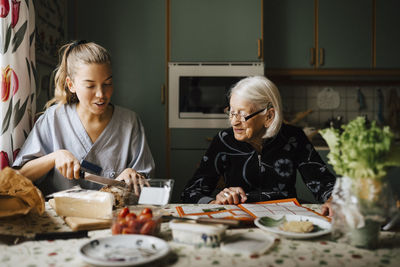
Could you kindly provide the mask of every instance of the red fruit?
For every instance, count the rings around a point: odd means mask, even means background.
[[[130,212],[128,207],[124,207],[119,213],[118,217],[122,218],[126,218],[124,217]]]
[[[128,221],[135,220],[137,217],[135,213],[129,212],[131,213],[128,213],[125,217],[126,220]]]
[[[149,208],[144,208],[141,213],[142,214],[148,214],[152,215],[152,210]]]
[[[121,232],[121,227],[119,223],[114,223],[112,227],[112,233],[113,235],[120,234]]]
[[[121,233],[124,234],[135,234],[135,231],[127,227],[125,227],[123,228]]]
[[[152,220],[147,221],[143,226],[142,226],[140,230],[140,234],[144,234],[147,235],[152,234],[155,227],[155,222]]]
[[[131,232],[138,233],[141,227],[141,223],[140,225],[139,221],[135,220],[132,220],[128,222],[127,227],[128,228],[131,230],[133,231]]]
[[[149,213],[145,214],[140,214],[138,218],[139,221],[144,222],[152,219],[152,214],[148,214]]]

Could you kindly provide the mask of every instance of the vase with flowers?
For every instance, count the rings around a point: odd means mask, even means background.
[[[320,131],[320,133],[327,143],[330,150],[328,154],[328,161],[333,167],[338,177],[332,196],[332,206],[334,211],[333,220],[333,236],[340,236],[352,245],[364,248],[373,249],[378,246],[380,228],[383,222],[397,210],[386,176],[391,167],[400,166],[400,147],[394,143],[394,136],[389,127],[379,127],[375,121],[369,122],[363,117],[357,117],[346,125],[342,125],[341,129],[328,128]]]

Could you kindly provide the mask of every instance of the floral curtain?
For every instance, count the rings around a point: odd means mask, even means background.
[[[32,127],[34,117],[36,110],[36,85],[37,79],[35,57],[35,14],[33,0],[0,0],[0,110],[0,169],[11,166]]]

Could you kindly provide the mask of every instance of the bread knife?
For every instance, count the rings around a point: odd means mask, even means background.
[[[107,185],[114,186],[124,189],[128,189],[128,187],[125,182],[121,181],[96,175],[86,172],[81,172],[80,176],[81,176],[82,179],[99,184],[103,185]]]
[[[37,233],[24,235],[22,235],[0,234],[0,244],[2,243],[8,245],[16,245],[26,241],[35,241],[46,240],[65,239],[84,238],[88,237],[88,231],[86,230],[82,230],[80,231],[58,232]]]

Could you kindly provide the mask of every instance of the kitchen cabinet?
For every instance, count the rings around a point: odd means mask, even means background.
[[[292,68],[296,69],[311,68],[315,68],[310,62],[312,57],[310,53],[314,45],[314,0],[264,0],[264,52],[264,57],[266,72],[267,74],[269,69],[281,69]]]
[[[400,19],[399,15],[400,5],[400,1],[396,0],[377,0],[376,3],[376,68],[387,69],[400,69],[400,33],[399,29],[400,25]]]
[[[170,61],[178,62],[195,61],[193,62],[222,61],[261,61],[261,52],[262,46],[258,47],[259,41],[262,37],[261,23],[262,11],[262,0],[192,0],[170,0]]]
[[[171,203],[181,203],[180,196],[186,184],[192,177],[202,158],[206,151],[205,149],[171,149],[171,177],[174,181],[174,185],[173,192],[171,198]]]
[[[318,38],[316,48],[316,68],[357,69],[372,68],[372,27],[373,23],[372,16],[372,0],[337,0],[333,1],[325,0],[318,0]]]
[[[265,64],[267,69],[307,69],[311,70],[322,69],[360,69],[372,67],[372,1],[358,0],[349,1],[343,0],[330,1],[326,0],[264,0],[264,34],[267,38],[264,42]]]
[[[105,47],[111,54],[113,62],[113,76],[114,92],[112,98],[113,103],[135,111],[140,117],[144,126],[147,140],[151,150],[156,165],[155,178],[166,178],[166,164],[167,160],[165,107],[161,100],[162,95],[161,88],[165,83],[166,63],[166,31],[165,27],[166,17],[166,5],[164,0],[127,0],[121,1],[87,0],[85,1],[74,1],[75,5],[72,19],[76,26],[71,28],[75,30],[71,39],[83,39],[95,42]]]
[[[171,135],[171,179],[175,180],[173,193],[171,199],[171,203],[180,203],[180,195],[189,179],[191,179],[201,160],[215,135],[222,129],[211,129],[171,128],[170,137]]]

